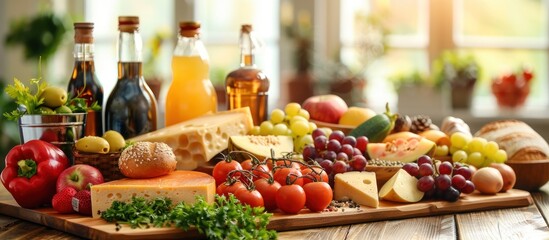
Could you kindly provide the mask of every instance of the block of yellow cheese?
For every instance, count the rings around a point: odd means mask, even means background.
[[[352,200],[358,204],[377,208],[379,206],[379,202],[377,188],[376,176],[374,172],[359,172],[353,171],[344,173],[336,174],[334,178],[334,200]]]
[[[389,200],[389,201],[409,203],[416,202],[420,201],[425,194],[417,189],[417,184],[418,180],[414,177],[409,174],[404,170],[400,169],[396,174],[387,181],[379,191],[379,197],[384,200]]]
[[[204,173],[193,171],[186,171],[178,170],[164,176],[146,179],[133,179],[125,178],[91,186],[91,193],[92,213],[94,218],[100,217],[99,212],[104,211],[110,207],[113,201],[131,202],[132,197],[143,197],[146,199],[153,199],[157,197],[169,197],[175,205],[180,202],[194,203],[196,195],[204,196],[205,200],[210,203],[214,203],[215,187],[216,189],[214,177]]]
[[[253,122],[249,107],[232,110],[220,112],[213,114],[209,114],[176,124],[145,134],[135,137],[128,140],[134,142],[138,141],[163,142],[171,147],[176,157],[178,170],[193,170],[202,165],[227,148],[230,136],[246,135],[253,126]]]

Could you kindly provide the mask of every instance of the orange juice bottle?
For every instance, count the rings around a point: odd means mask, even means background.
[[[180,22],[179,27],[179,31],[178,42],[173,54],[172,63],[172,67],[173,79],[167,94],[165,110],[165,126],[169,126],[177,123],[197,117],[207,113],[213,113],[217,112],[217,96],[214,88],[209,78],[209,60],[207,52],[202,42],[199,38],[200,23],[196,22]]]

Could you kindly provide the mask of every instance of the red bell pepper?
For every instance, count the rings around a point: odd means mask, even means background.
[[[27,143],[15,146],[9,151],[5,159],[5,167],[0,176],[1,181],[5,188],[9,191],[20,206],[26,208],[35,208],[50,204],[54,194],[56,193],[56,181],[61,172],[69,166],[69,162],[67,157],[62,150],[50,143],[40,140],[30,140]]]

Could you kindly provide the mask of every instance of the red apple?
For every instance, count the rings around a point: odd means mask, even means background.
[[[347,111],[348,107],[345,101],[340,97],[336,95],[328,94],[330,95],[323,95],[313,96],[306,99],[302,105],[302,108],[308,111],[311,119],[320,121],[324,122],[337,124],[343,113]]]
[[[56,186],[57,192],[59,192],[66,187],[72,187],[78,191],[82,190],[87,189],[89,184],[95,185],[103,183],[104,179],[100,171],[96,168],[92,166],[85,164],[76,164],[64,170],[59,176],[57,180]]]

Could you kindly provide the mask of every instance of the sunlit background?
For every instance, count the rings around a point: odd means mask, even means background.
[[[289,86],[304,70],[312,75],[300,81],[312,81],[315,94],[335,93],[345,98],[349,105],[364,106],[381,112],[387,102],[396,111],[409,114],[427,113],[436,121],[448,115],[455,115],[471,121],[473,130],[484,122],[499,118],[520,118],[542,129],[548,121],[549,91],[548,77],[549,31],[549,0],[543,0],[337,0],[302,0],[298,1],[280,0],[207,0],[195,1],[155,0],[99,0],[93,1],[45,0],[41,1],[23,0],[6,0],[0,3],[0,78],[7,85],[16,77],[24,81],[37,75],[38,60],[25,58],[23,46],[16,44],[6,45],[4,41],[12,26],[21,19],[32,18],[45,12],[54,12],[68,28],[59,47],[44,63],[43,75],[51,85],[67,86],[73,63],[72,51],[73,41],[72,23],[76,21],[90,21],[95,23],[95,61],[96,71],[107,96],[114,86],[117,74],[116,59],[117,17],[121,15],[135,15],[141,18],[140,32],[144,41],[145,79],[160,79],[165,92],[171,80],[171,56],[177,35],[177,22],[184,20],[197,20],[202,23],[201,38],[205,43],[211,62],[210,77],[214,85],[222,89],[225,76],[239,66],[240,56],[238,42],[240,24],[251,23],[263,45],[257,56],[257,64],[268,76],[271,82],[269,105],[270,109],[305,98],[297,91],[290,91]],[[480,67],[470,107],[457,109],[451,107],[448,85],[436,81],[436,62],[446,50],[464,57],[469,55]],[[523,68],[533,69],[534,75],[530,93],[523,107],[511,110],[499,108],[491,91],[491,84],[494,77]],[[406,94],[405,86],[429,86],[428,94]],[[161,40],[157,54],[152,54],[155,41]],[[408,79],[419,75],[411,84],[403,84],[402,79]],[[10,130],[3,126],[2,133],[9,135]]]

